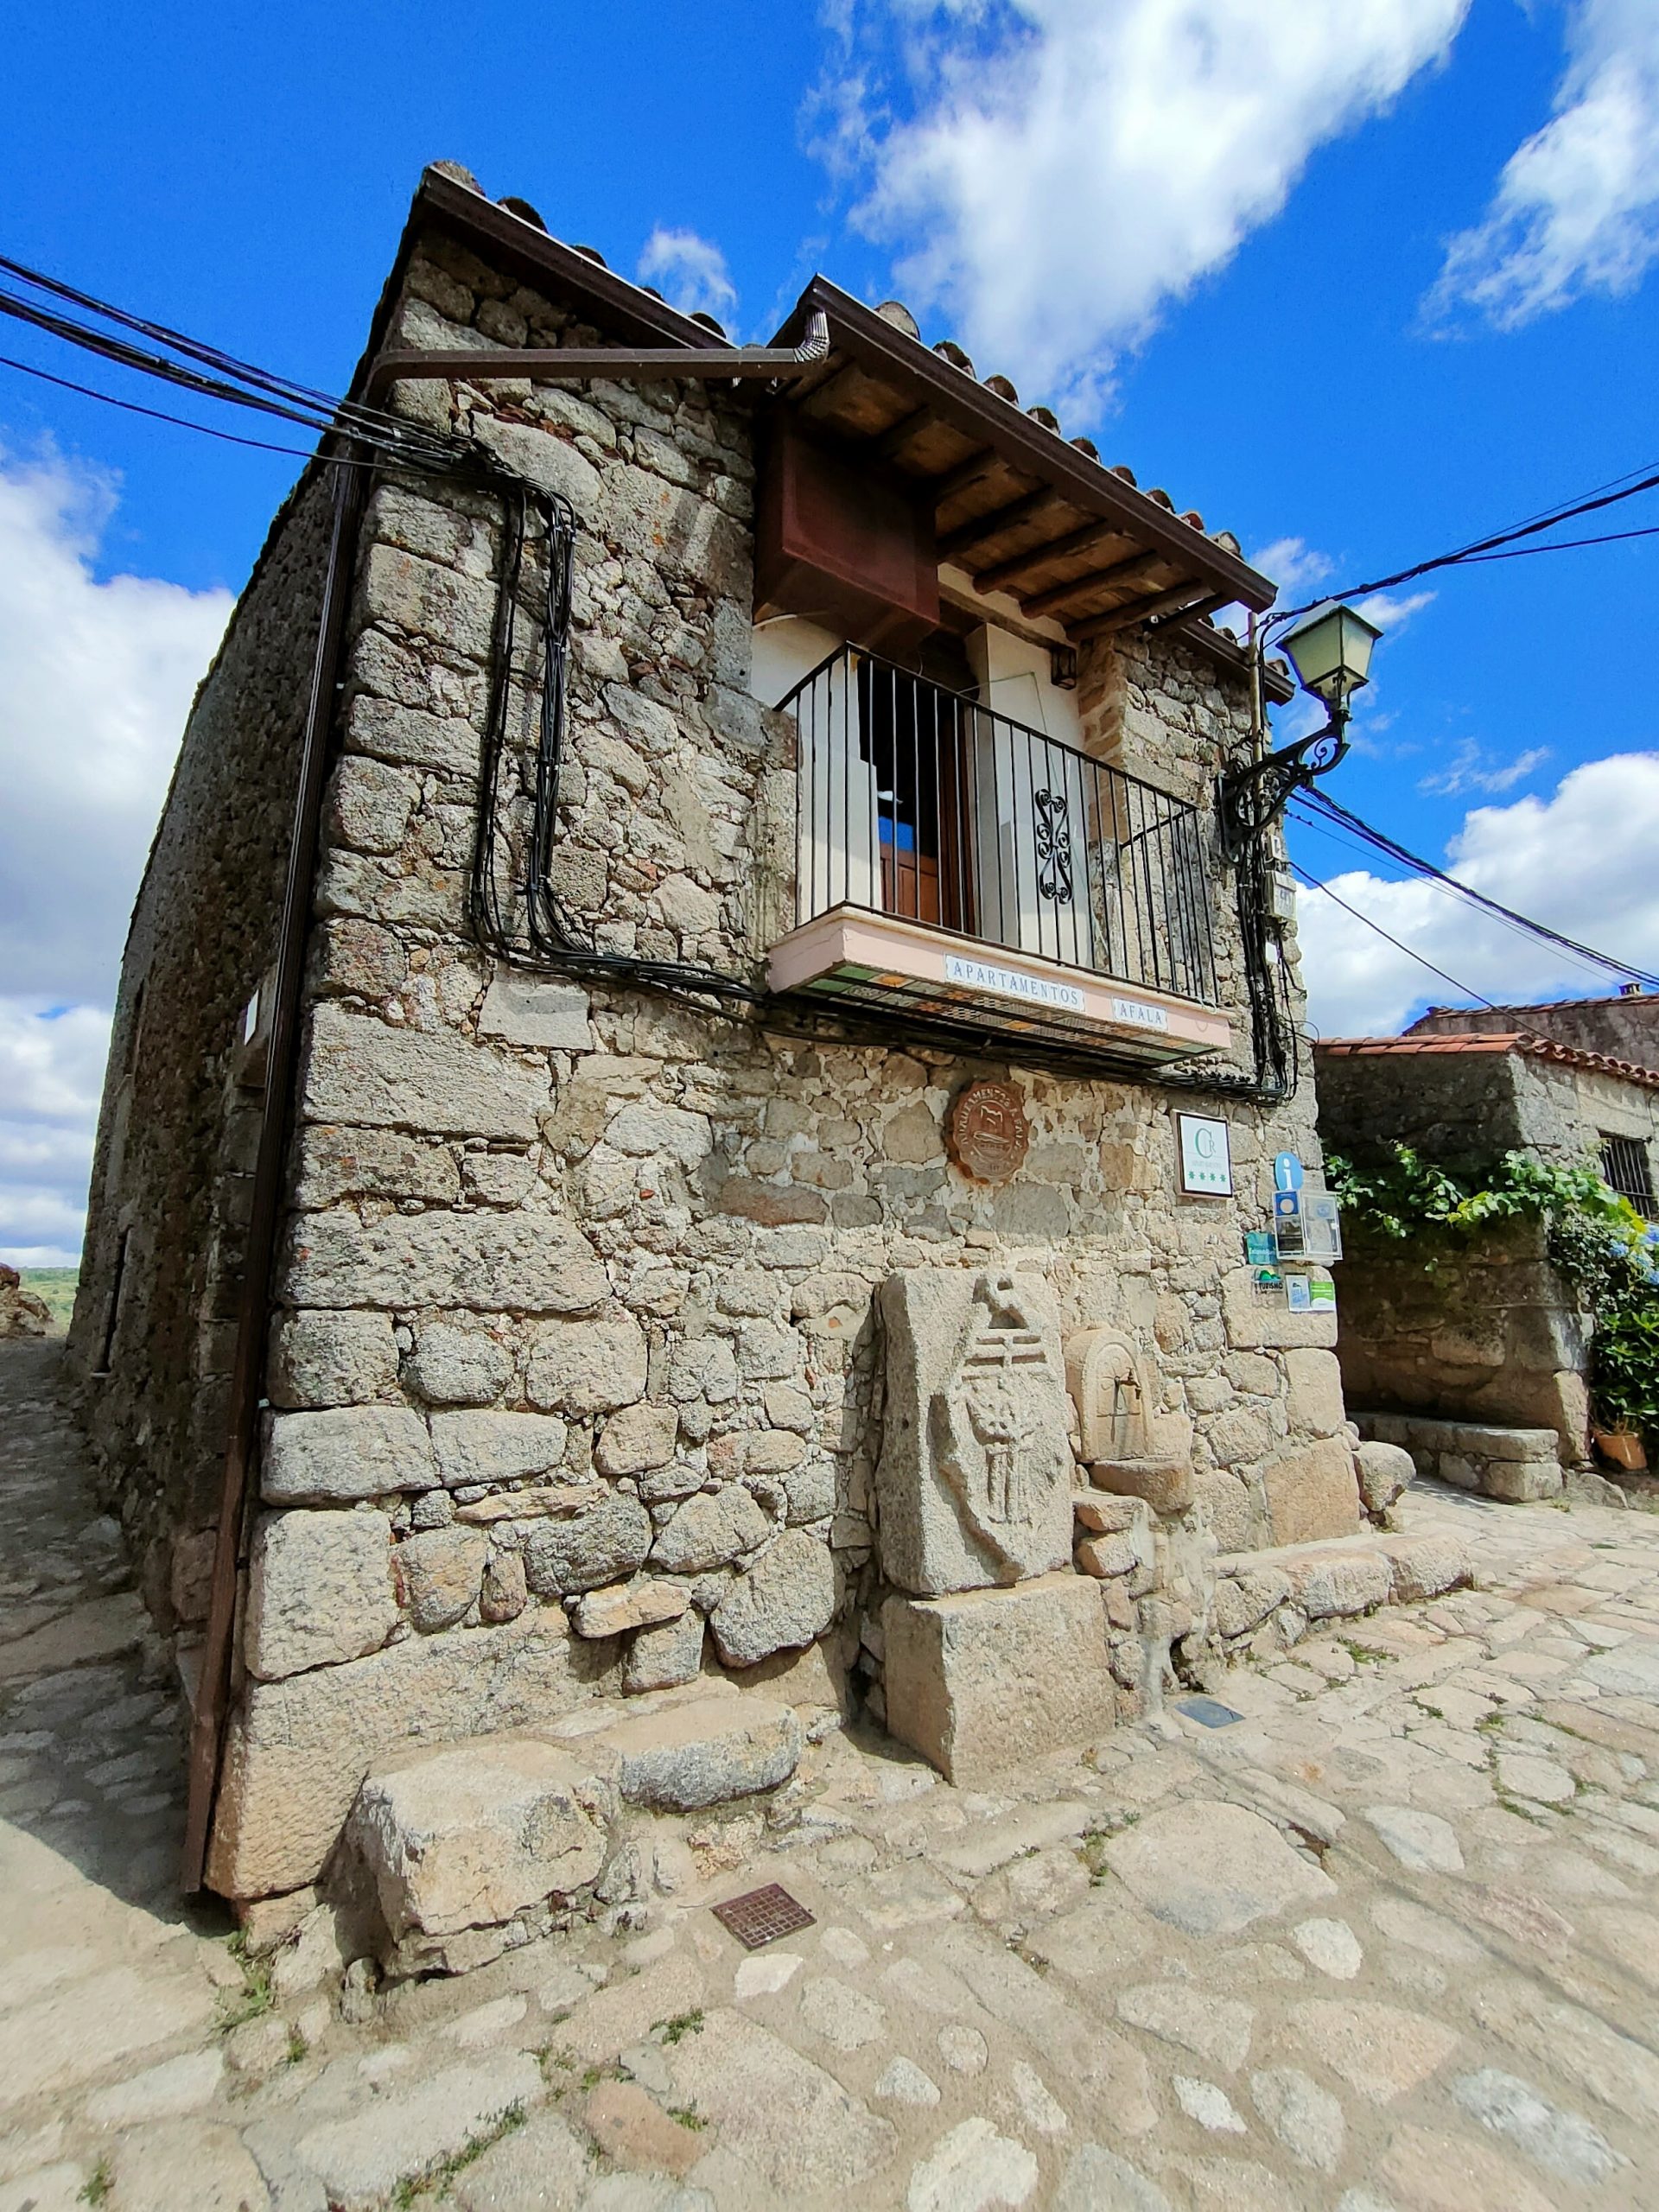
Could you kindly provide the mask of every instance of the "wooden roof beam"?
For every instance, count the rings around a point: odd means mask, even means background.
[[[1021,599],[1022,611],[1032,618],[1052,612],[1071,601],[1116,583],[1141,580],[1147,570],[1164,564],[1166,557],[1159,552],[1139,551],[1105,567],[1057,584],[1036,594]]]
[[[929,485],[936,512],[960,493],[982,480],[998,467],[1001,457],[994,447],[982,447]]]
[[[1093,521],[1058,539],[1013,556],[982,573],[978,580],[982,590],[1014,588],[1027,575],[1055,560],[1088,552],[1116,537],[1130,534],[1120,521]]]
[[[1070,631],[1074,644],[1110,635],[1159,615],[1173,614],[1179,609],[1184,613],[1195,613],[1211,596],[1199,579],[1189,579],[1166,591],[1080,622]]]
[[[1021,524],[1065,498],[1065,494],[1046,484],[1034,491],[943,534],[938,540],[938,556],[941,560],[952,560]]]
[[[992,447],[1014,478],[1047,482],[1082,517],[1117,518],[1128,538],[1162,550],[1173,569],[1196,569],[1212,588],[1224,588],[1244,607],[1260,610],[1273,604],[1274,586],[1235,553],[1180,519],[990,390],[966,375],[824,278],[814,276],[797,303],[796,316],[815,305],[826,308],[835,348],[865,360],[872,374],[900,390],[912,406],[931,395],[942,421],[964,438]],[[943,479],[935,486],[935,499],[945,498]]]
[[[873,439],[870,448],[875,458],[883,462],[892,461],[913,437],[938,418],[934,409],[925,403],[909,410],[896,422]]]

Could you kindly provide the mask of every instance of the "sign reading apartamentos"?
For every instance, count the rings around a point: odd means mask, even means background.
[[[945,981],[1015,998],[1080,1012],[1085,1009],[1084,995],[1079,988],[953,955],[945,955]]]

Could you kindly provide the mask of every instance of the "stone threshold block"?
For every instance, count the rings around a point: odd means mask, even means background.
[[[1352,1416],[1366,1440],[1395,1445],[1408,1450],[1420,1473],[1503,1502],[1529,1503],[1560,1497],[1564,1484],[1560,1440],[1553,1428],[1508,1427],[1441,1419],[1427,1414],[1357,1412]]]
[[[394,1974],[467,1971],[545,1929],[554,1911],[589,1909],[602,1872],[632,1831],[624,1808],[682,1815],[775,1789],[794,1774],[804,1746],[802,1724],[789,1706],[750,1694],[656,1701],[650,1711],[599,1705],[547,1735],[528,1732],[435,1747],[386,1762],[363,1782],[346,1830],[348,1848],[366,1874],[383,1922],[382,1961]]]
[[[408,1756],[365,1777],[346,1828],[347,1845],[367,1870],[391,1944],[407,1949],[410,1936],[427,1939],[419,1948],[434,1964],[447,1963],[443,1938],[501,1923],[551,1896],[570,1897],[594,1882],[606,1861],[610,1808],[607,1791],[587,1762],[533,1738],[504,1736]]]
[[[1382,1604],[1419,1602],[1470,1580],[1471,1566],[1465,1544],[1452,1535],[1382,1535],[1369,1532],[1357,1536],[1223,1555],[1217,1559],[1217,1624],[1224,1636],[1243,1632],[1287,1599],[1312,1621],[1358,1615]]]
[[[892,1734],[919,1752],[955,1785],[974,1787],[1019,1763],[1048,1751],[1094,1740],[1113,1726],[1115,1705],[1099,1585],[1089,1578],[1060,1571],[1003,1588],[930,1599],[889,1597],[883,1608],[887,1727]]]

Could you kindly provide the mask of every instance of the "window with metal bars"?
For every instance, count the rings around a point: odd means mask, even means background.
[[[1648,1220],[1657,1218],[1649,1147],[1645,1141],[1601,1133],[1601,1172],[1604,1180]]]

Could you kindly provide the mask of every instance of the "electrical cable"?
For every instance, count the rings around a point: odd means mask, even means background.
[[[298,404],[323,416],[327,428],[348,420],[369,432],[393,430],[401,436],[439,442],[442,435],[365,403],[337,399],[327,392],[264,369],[167,326],[140,316],[0,254],[0,269],[28,285],[153,340],[260,391]]]
[[[303,387],[284,390],[286,381],[236,363],[229,372],[256,389],[175,362],[0,289],[0,313],[120,366],[218,401],[293,423],[321,435],[347,432],[374,449],[400,458],[417,456],[438,467],[461,461],[469,450],[465,442],[452,434],[435,432],[383,411],[312,395]],[[134,320],[112,308],[104,311],[130,326]]]
[[[1428,574],[1491,555],[1494,550],[1543,532],[1581,514],[1600,511],[1659,486],[1659,472],[1654,472],[1621,488],[1566,505],[1538,518],[1477,540],[1459,549],[1415,563],[1388,575],[1349,587],[1338,593],[1324,594],[1314,601],[1273,613],[1268,620],[1263,632],[1335,601],[1351,601],[1408,582]]]
[[[1365,842],[1302,814],[1291,811],[1287,817],[1300,828],[1366,858],[1390,857],[1375,840]],[[1462,895],[1451,883],[1433,876],[1405,875],[1378,880],[1401,885],[1420,880],[1450,899]],[[1537,937],[1537,928],[1512,920],[1502,914],[1491,918],[1518,938],[1529,942]],[[1592,975],[1605,973],[1599,963],[1585,958],[1573,963]],[[1612,972],[1624,974],[1622,968]]]
[[[1538,556],[1567,550],[1575,550],[1625,542],[1659,535],[1659,525],[1633,531],[1605,534],[1538,546],[1516,547],[1498,552],[1474,554],[1468,556],[1466,565],[1476,565]]]
[[[1288,862],[1294,872],[1313,888],[1319,891],[1394,947],[1463,995],[1476,1001],[1481,1006],[1491,1010],[1494,1002],[1444,970],[1399,939],[1294,861]]]
[[[1309,788],[1300,795],[1305,802],[1321,812],[1335,817],[1378,849],[1419,874],[1446,885],[1476,906],[1521,926],[1529,933],[1596,965],[1659,990],[1659,975],[1614,957],[1503,906],[1412,852],[1317,789]]]
[[[194,430],[219,441],[265,452],[310,460],[311,448],[286,447],[230,433],[170,412],[148,407],[54,373],[9,356],[0,355],[0,367],[10,368],[64,389],[137,415]],[[361,467],[379,465],[372,462],[358,462],[345,464]]]

